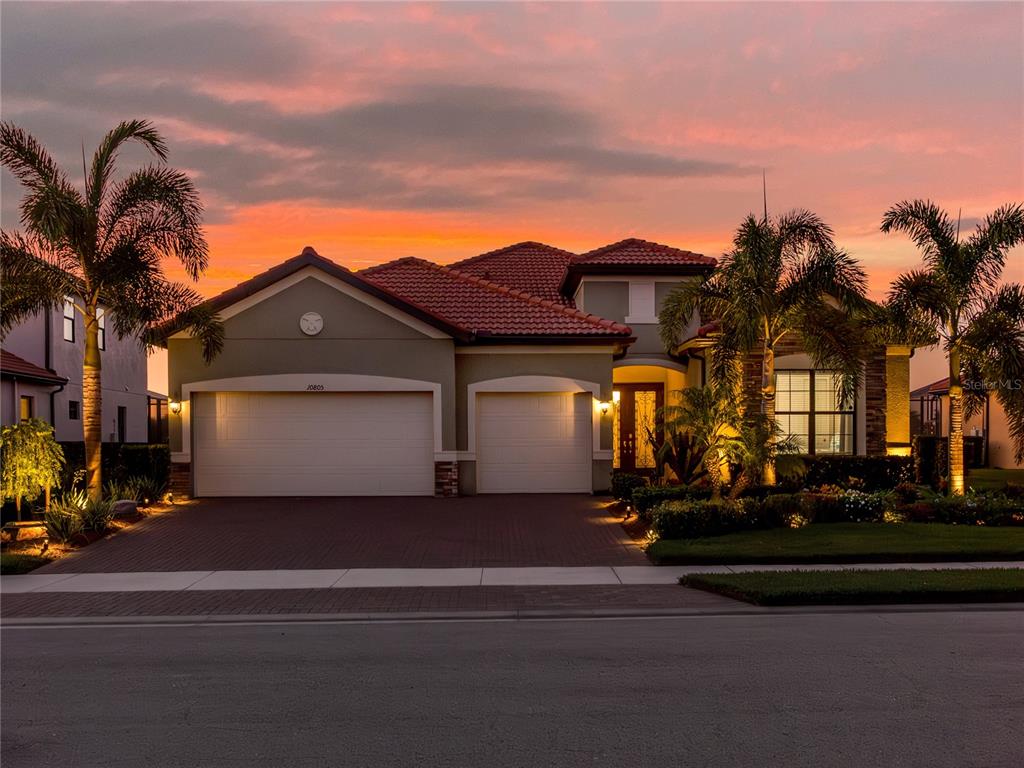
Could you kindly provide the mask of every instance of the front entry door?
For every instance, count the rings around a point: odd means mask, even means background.
[[[646,384],[616,384],[614,390],[618,396],[615,425],[615,468],[628,472],[651,473],[656,469],[655,449],[650,440],[651,433],[660,446],[663,436],[656,414],[663,405],[664,385],[657,383]]]

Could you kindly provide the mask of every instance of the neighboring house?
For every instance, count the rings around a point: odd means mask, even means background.
[[[0,361],[0,416],[4,425],[32,416],[45,420],[54,426],[56,440],[64,442],[75,442],[84,440],[82,421],[82,366],[84,354],[84,320],[69,304],[51,311],[38,313],[9,332],[2,342],[3,357]],[[146,354],[135,339],[129,338],[119,339],[106,319],[102,317],[100,336],[102,371],[103,442],[148,442],[147,364]]]
[[[700,279],[715,267],[714,258],[632,238],[579,256],[535,242],[520,243],[443,267],[411,256],[354,273],[318,255],[312,248],[209,301],[225,323],[225,347],[209,366],[203,362],[199,342],[181,330],[168,337],[171,460],[180,483],[199,496],[270,495],[438,495],[523,492],[586,492],[607,490],[611,469],[650,472],[656,462],[646,433],[656,430],[655,412],[676,391],[705,382],[703,351],[706,340],[695,318],[682,345],[670,355],[659,340],[657,315],[664,298],[679,282]],[[910,445],[907,409],[908,348],[895,349],[869,364],[868,388],[850,413],[825,412],[821,389],[831,374],[813,371],[797,350],[787,359],[794,408],[806,392],[811,402],[806,411],[810,451],[885,453],[888,429],[891,453]],[[885,400],[885,379],[902,386],[902,395]],[[809,431],[828,420],[828,441]]]
[[[988,396],[980,412],[964,420],[965,456],[968,466],[1006,469],[1013,468],[1024,468],[1024,463],[1016,462],[1006,412],[996,397]],[[949,377],[911,391],[911,422],[913,435],[949,437]]]

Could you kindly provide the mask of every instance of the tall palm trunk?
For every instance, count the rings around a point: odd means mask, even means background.
[[[775,380],[774,376],[775,370],[774,349],[772,345],[766,342],[764,350],[762,365],[762,411],[765,415],[769,424],[774,424],[776,419],[775,386]],[[770,457],[764,466],[762,481],[764,485],[776,485],[776,476],[774,460]]]
[[[86,487],[89,497],[96,501],[101,500],[102,492],[101,459],[102,439],[102,412],[101,359],[98,338],[98,324],[95,305],[90,305],[85,315],[85,350],[83,368],[82,410],[85,457]]]
[[[948,443],[948,487],[950,495],[963,495],[965,487],[964,465],[963,418],[963,393],[960,378],[960,351],[954,347],[951,351],[949,357],[949,379],[950,425]]]

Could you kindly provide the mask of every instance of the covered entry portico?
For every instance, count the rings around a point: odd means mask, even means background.
[[[613,469],[641,474],[653,473],[656,467],[655,449],[663,437],[658,423],[657,412],[666,404],[672,404],[677,398],[676,392],[691,386],[700,386],[700,363],[686,363],[666,358],[631,358],[617,362],[613,370]]]

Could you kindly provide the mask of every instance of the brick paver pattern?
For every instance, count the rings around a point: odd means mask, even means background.
[[[450,567],[644,565],[648,560],[620,527],[618,519],[605,514],[603,501],[586,495],[512,495],[451,498],[329,498],[203,499],[150,518],[109,539],[99,541],[35,572],[40,573],[83,573],[143,571]]]

